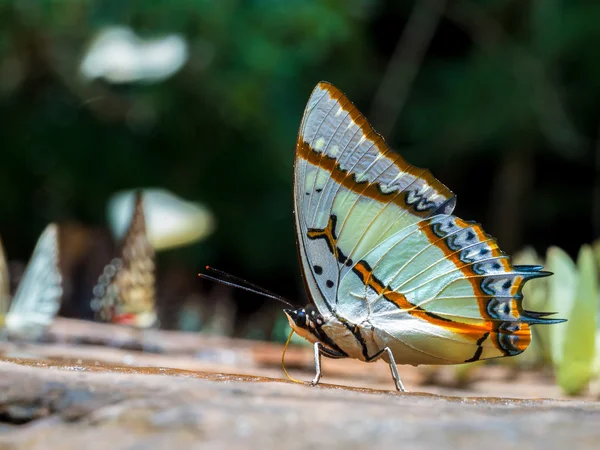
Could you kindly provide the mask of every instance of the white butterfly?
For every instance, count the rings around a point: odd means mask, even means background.
[[[139,191],[135,199],[135,206],[132,219],[121,245],[120,256],[106,266],[93,291],[94,297],[91,303],[93,309],[101,320],[143,328],[147,328],[156,324],[157,318],[155,304],[154,250],[147,237],[142,195]]]
[[[304,278],[311,301],[305,308],[284,310],[294,331],[314,344],[316,371],[315,384],[320,380],[320,355],[336,358],[349,357],[369,362],[382,358],[389,363],[397,390],[404,391],[395,364],[454,364],[519,354],[529,345],[531,333],[529,325],[560,323],[561,319],[544,319],[547,314],[523,310],[521,288],[529,279],[551,275],[537,266],[513,266],[509,257],[499,249],[495,239],[485,233],[480,225],[451,215],[456,202],[454,194],[427,171],[408,164],[385,143],[343,93],[329,83],[321,82],[315,88],[308,102],[299,131],[294,172],[294,199],[297,240]]]
[[[37,243],[29,263],[18,286],[11,303],[9,295],[9,279],[4,252],[0,243],[0,320],[9,335],[15,335],[20,337],[39,338],[51,323],[59,310],[63,291],[62,284],[62,277],[59,266],[58,228],[56,224],[49,224],[40,237]]]

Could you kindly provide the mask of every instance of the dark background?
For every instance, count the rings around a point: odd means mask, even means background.
[[[64,246],[75,248],[82,234],[88,242],[67,272],[72,279],[63,314],[85,317],[92,283],[113,250],[106,226],[106,201],[117,190],[139,187],[161,187],[210,207],[219,223],[215,233],[202,243],[158,254],[158,291],[165,327],[177,327],[177,311],[183,301],[215,303],[211,285],[195,278],[207,263],[249,279],[303,304],[305,300],[297,262],[292,213],[292,165],[297,129],[309,94],[317,82],[324,79],[340,87],[409,163],[428,168],[458,195],[457,214],[466,219],[480,221],[508,253],[531,244],[542,255],[549,245],[558,245],[575,257],[580,246],[600,237],[600,148],[597,141],[600,121],[600,3],[574,0],[423,0],[419,1],[313,0],[217,0],[109,1],[5,1],[0,4],[0,232],[9,260],[26,261],[42,228],[51,220],[63,224]],[[103,80],[89,81],[80,76],[79,66],[91,39],[109,25],[129,26],[144,39],[178,32],[187,40],[189,57],[184,67],[164,82],[112,84]],[[235,321],[232,334],[253,335],[252,326],[269,330],[260,317],[274,317],[279,305],[236,291],[226,320]]]

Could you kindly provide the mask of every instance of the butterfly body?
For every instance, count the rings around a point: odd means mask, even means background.
[[[295,331],[299,335],[314,344],[319,342],[326,346],[330,353],[336,357],[350,357],[366,361],[367,359],[364,354],[363,349],[353,333],[353,329],[361,334],[365,332],[358,325],[350,323],[332,314],[321,315],[314,307],[314,305],[310,304],[305,307],[294,310],[284,310],[288,318],[290,325]]]
[[[527,312],[522,306],[521,288],[528,279],[550,275],[539,267],[512,265],[508,256],[500,250],[494,238],[485,233],[479,224],[465,221],[451,214],[457,202],[454,194],[428,171],[410,165],[388,146],[344,95],[330,83],[317,84],[308,102],[299,131],[294,172],[295,221],[301,266],[311,302],[306,308],[286,311],[292,329],[316,345],[318,355],[373,361],[380,357],[389,362],[400,390],[394,360],[403,364],[454,364],[520,354],[530,343],[530,325],[558,323],[561,319],[545,319],[546,313]]]

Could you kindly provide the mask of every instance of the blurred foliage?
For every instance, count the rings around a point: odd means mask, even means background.
[[[596,266],[590,245],[584,245],[581,249],[577,262],[578,274],[578,281],[575,293],[575,302],[570,312],[566,328],[566,334],[563,346],[563,357],[557,373],[559,385],[569,394],[578,394],[586,387],[593,376],[594,362],[596,354],[596,334],[599,333],[597,312],[600,307],[600,293],[597,280],[599,273]]]
[[[0,170],[0,228],[9,255],[26,259],[40,231],[48,221],[78,220],[90,225],[106,225],[105,203],[114,191],[143,186],[166,188],[187,199],[205,203],[214,213],[220,226],[209,241],[160,256],[159,267],[182,263],[192,273],[209,262],[302,301],[292,216],[292,165],[296,133],[305,104],[314,85],[323,78],[337,85],[367,114],[376,118],[380,105],[368,102],[375,97],[416,1],[322,0],[221,0],[177,0],[148,2],[96,1],[71,2],[6,0],[0,3],[0,104],[2,147]],[[555,243],[574,256],[582,242],[591,242],[600,232],[593,228],[594,183],[600,187],[600,169],[595,164],[600,107],[600,62],[595,50],[600,40],[600,4],[578,0],[483,0],[442,1],[440,20],[408,96],[387,139],[410,162],[428,168],[459,195],[457,213],[467,219],[481,220],[506,251],[512,252],[526,243],[541,249]],[[179,32],[187,41],[190,59],[180,72],[160,84],[111,85],[103,81],[88,82],[78,71],[89,41],[108,25],[129,26],[144,38]]]
[[[600,290],[599,286],[600,266],[596,262],[600,246],[582,245],[576,263],[571,259],[568,254],[558,247],[552,247],[548,249],[545,262],[540,259],[532,249],[526,249],[514,256],[514,264],[544,264],[554,275],[546,279],[527,283],[523,290],[525,301],[525,309],[556,312],[556,317],[567,319],[567,322],[550,326],[533,326],[534,337],[530,349],[513,359],[519,364],[550,364],[554,366],[558,383],[567,394],[577,394],[582,392],[593,378],[600,378],[600,347]]]
[[[212,258],[225,253],[249,273],[288,266],[293,263],[294,243],[291,216],[291,167],[296,131],[306,97],[319,77],[335,79],[337,74],[357,72],[354,81],[359,84],[362,72],[356,69],[369,61],[360,22],[366,13],[367,2],[273,1],[174,2],[127,3],[123,2],[4,2],[0,7],[3,23],[0,77],[4,164],[0,165],[2,233],[20,238],[25,246],[43,224],[51,219],[75,218],[92,223],[104,223],[104,205],[110,194],[121,188],[150,185],[165,186],[187,198],[206,201],[216,213],[220,224],[219,234],[206,251]],[[88,40],[106,24],[123,23],[132,25],[140,34],[178,31],[187,37],[190,49],[189,65],[174,78],[156,86],[111,86],[99,83],[88,84],[78,75],[78,66]],[[333,54],[339,64],[320,70]]]

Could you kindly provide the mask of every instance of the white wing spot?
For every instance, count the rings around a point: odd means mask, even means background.
[[[339,146],[335,145],[333,146],[332,146],[329,153],[331,154],[329,155],[336,157],[339,152]]]
[[[317,150],[321,150],[323,147],[325,143],[325,142],[324,138],[321,137],[316,140],[314,147]]]
[[[407,191],[407,195],[406,197],[407,203],[411,204],[414,203],[417,199],[417,192],[412,190],[408,190],[410,191]]]
[[[355,175],[355,178],[356,182],[360,183],[367,180],[368,178],[367,173],[365,172],[363,172],[360,174]]]
[[[305,187],[307,192],[311,191],[313,187],[315,181],[316,175],[316,170],[312,170],[309,172],[307,172],[305,179]]]
[[[340,115],[343,110],[342,106],[340,106],[342,105],[338,106],[338,109],[335,115],[336,117]]]
[[[390,183],[391,184],[383,185],[379,185],[380,190],[385,194],[388,194],[397,190],[397,186],[394,185]]]
[[[329,172],[324,170],[320,169],[308,172],[305,179],[306,180],[305,185],[306,192],[312,192],[313,188],[316,189],[322,189],[326,183],[330,176]]]
[[[330,177],[330,173],[328,171],[324,170],[319,170],[317,176],[315,185],[315,189],[322,189],[325,185]]]
[[[347,127],[347,130],[349,130],[354,124],[355,126],[355,122],[351,119]]]

